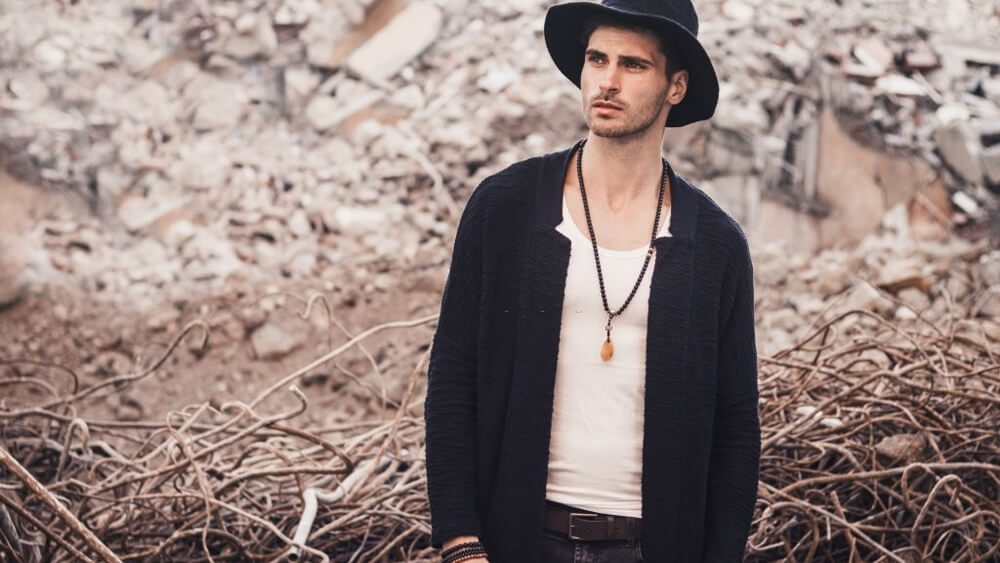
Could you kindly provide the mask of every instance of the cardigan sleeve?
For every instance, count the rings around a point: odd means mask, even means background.
[[[755,341],[753,279],[752,266],[745,238],[741,238],[739,247],[729,265],[727,279],[722,288],[730,294],[722,296],[722,303],[730,305],[728,315],[722,319],[718,351],[718,382],[708,480],[705,532],[704,561],[710,563],[742,561],[757,497],[761,439],[758,406],[757,354]]]
[[[485,211],[483,190],[481,185],[472,195],[459,222],[450,269],[445,286],[428,368],[428,384],[425,402],[427,486],[430,505],[433,546],[440,547],[443,542],[461,535],[481,536],[481,522],[476,510],[476,358],[482,263],[482,243]]]

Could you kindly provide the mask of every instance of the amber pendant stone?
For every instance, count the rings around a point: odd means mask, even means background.
[[[607,339],[603,344],[601,350],[601,357],[603,361],[609,361],[613,357],[614,351],[614,347],[610,339]]]

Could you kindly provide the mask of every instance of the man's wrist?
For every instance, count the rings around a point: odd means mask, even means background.
[[[455,537],[443,542],[442,547],[443,550],[446,550],[456,545],[471,542],[479,542],[480,540],[478,536],[459,536]]]
[[[460,536],[450,539],[442,544],[441,563],[460,563],[476,561],[485,561],[487,556],[485,548],[477,536]]]

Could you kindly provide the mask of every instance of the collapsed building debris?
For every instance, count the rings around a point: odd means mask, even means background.
[[[29,260],[30,275],[39,280],[63,277],[139,297],[179,287],[192,278],[217,289],[236,267],[264,278],[278,275],[306,279],[349,264],[390,262],[394,272],[444,260],[458,207],[479,178],[520,158],[568,145],[583,132],[575,109],[577,93],[550,66],[540,36],[546,2],[523,0],[500,8],[449,1],[357,0],[327,4],[311,0],[271,0],[261,3],[30,3],[5,0],[18,6],[0,15],[3,38],[0,102],[3,147],[17,147],[46,183],[79,187],[102,213],[88,268],[72,266],[51,240]],[[918,197],[936,206],[934,219],[945,232],[957,223],[973,236],[996,223],[1000,152],[996,14],[986,2],[921,5],[902,10],[860,1],[809,7],[790,0],[768,3],[731,1],[699,3],[703,38],[716,61],[723,87],[716,119],[670,134],[667,149],[676,168],[715,196],[758,241],[790,240],[806,251],[857,242],[870,232],[892,205]],[[97,270],[107,276],[151,253],[175,264],[125,282],[86,279]],[[365,231],[364,223],[391,220],[393,239]],[[131,236],[115,235],[112,219]]]

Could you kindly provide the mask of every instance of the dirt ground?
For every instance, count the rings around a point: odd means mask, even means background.
[[[382,323],[422,318],[436,314],[443,276],[429,270],[408,286],[412,291],[374,291],[365,294],[324,280],[313,283],[277,279],[264,285],[234,280],[224,292],[199,292],[195,283],[187,297],[150,305],[133,303],[59,282],[34,279],[16,284],[17,273],[28,261],[49,258],[32,233],[35,221],[59,208],[83,216],[93,212],[75,195],[32,186],[5,175],[0,178],[0,206],[7,218],[0,226],[1,259],[8,286],[14,286],[22,298],[0,310],[0,373],[5,407],[39,404],[74,391],[73,372],[81,389],[117,376],[143,374],[165,357],[159,368],[131,384],[109,387],[77,403],[77,414],[96,420],[162,420],[171,411],[208,402],[217,406],[230,400],[249,401],[268,385],[346,342],[350,337]],[[383,331],[364,341],[363,348],[356,348],[311,371],[300,383],[311,402],[302,422],[323,423],[350,420],[379,411],[383,398],[399,400],[407,377],[395,376],[412,372],[434,333],[432,321],[416,327]],[[281,327],[298,342],[292,351],[275,358],[259,358],[250,337],[252,330],[265,321]],[[202,328],[193,327],[170,354],[166,352],[190,322],[209,328],[204,346]],[[295,401],[287,394],[278,393],[273,408],[280,409]],[[308,318],[302,318],[310,299],[316,300]]]

